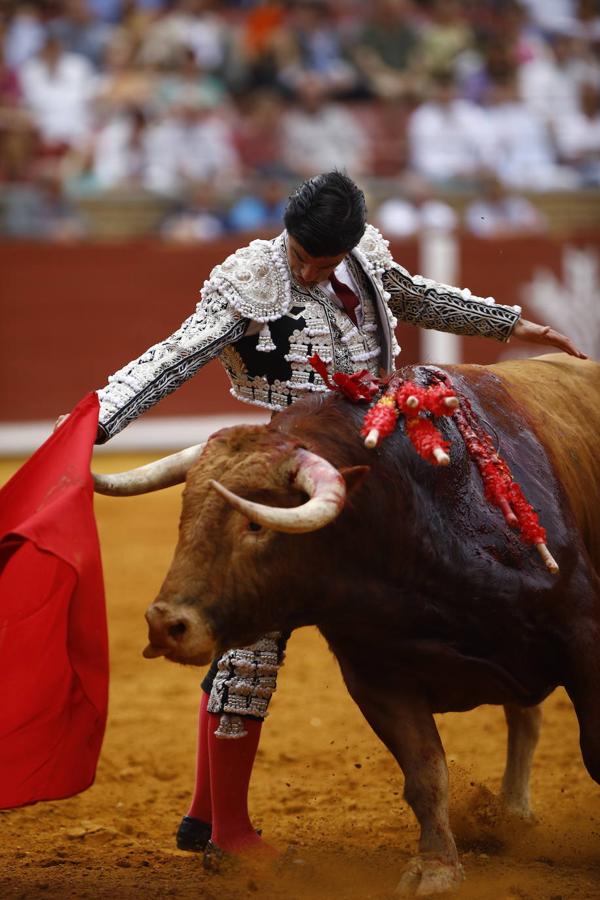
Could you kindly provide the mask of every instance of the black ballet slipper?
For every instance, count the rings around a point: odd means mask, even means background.
[[[184,816],[182,819],[176,834],[176,842],[177,848],[181,850],[199,853],[204,851],[210,839],[212,828],[211,824],[190,816]]]

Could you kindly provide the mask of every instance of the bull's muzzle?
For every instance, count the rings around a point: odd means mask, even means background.
[[[179,663],[194,665],[204,665],[213,658],[215,650],[214,641],[210,638],[202,624],[192,610],[187,608],[175,608],[164,602],[158,601],[150,606],[145,615],[148,625],[149,642],[143,652],[144,658],[156,658],[162,656]]]

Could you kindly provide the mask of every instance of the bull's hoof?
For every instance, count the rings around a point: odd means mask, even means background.
[[[456,889],[464,879],[464,869],[458,861],[452,863],[433,858],[418,856],[410,860],[395,890],[397,896],[411,896],[426,897],[432,895],[445,893]]]
[[[501,794],[500,801],[502,805],[502,809],[506,817],[516,821],[525,825],[536,825],[538,821],[530,806],[528,801],[520,799],[511,798]]]
[[[176,834],[176,846],[181,850],[200,853],[205,849],[210,839],[212,828],[211,824],[189,816],[184,816],[182,819]]]

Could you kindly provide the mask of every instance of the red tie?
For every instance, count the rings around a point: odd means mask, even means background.
[[[336,295],[341,301],[347,314],[355,324],[357,324],[356,309],[359,303],[359,299],[350,287],[338,280],[333,272],[328,278]]]

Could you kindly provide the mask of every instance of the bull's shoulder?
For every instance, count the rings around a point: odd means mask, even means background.
[[[217,295],[223,299],[243,317],[259,322],[274,321],[287,313],[293,304],[289,271],[286,258],[283,234],[273,240],[258,239],[234,252],[212,270],[202,289],[202,299]]]

